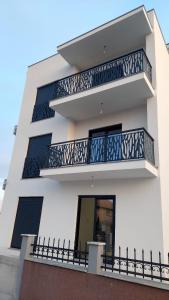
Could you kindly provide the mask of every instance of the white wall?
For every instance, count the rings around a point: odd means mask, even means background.
[[[24,162],[27,152],[29,137],[50,133],[54,133],[55,141],[59,141],[62,137],[66,140],[72,138],[72,127],[71,122],[58,115],[53,118],[32,123],[32,114],[36,99],[37,88],[48,83],[78,71],[76,69],[68,65],[60,55],[56,55],[47,59],[28,68],[27,77],[18,125],[18,127],[10,168],[7,181],[7,185],[4,198],[0,220],[0,246],[5,246],[9,247],[18,203],[18,197],[22,194],[32,195],[32,186],[29,180],[21,180]],[[41,179],[34,179],[33,184],[35,183],[37,195],[40,192],[39,183],[41,183]],[[29,193],[24,191],[25,183],[29,188]],[[45,189],[48,189],[47,185]]]
[[[154,28],[154,40],[152,44],[155,54],[156,74],[156,93],[157,111],[158,117],[157,121],[158,131],[159,157],[159,168],[160,176],[162,207],[163,234],[164,245],[164,249],[165,253],[169,252],[169,171],[168,173],[169,167],[169,131],[169,98],[168,94],[169,72],[169,57],[165,42],[157,20],[156,16],[153,11],[149,15]],[[152,123],[154,126],[156,124]]]
[[[88,136],[88,133],[89,129],[99,128],[102,127],[117,124],[122,123],[122,130],[127,130],[139,128],[144,127],[146,130],[147,126],[147,116],[146,105],[131,109],[130,110],[126,110],[118,112],[115,114],[107,115],[105,116],[104,114],[102,115],[97,118],[90,119],[76,123],[75,130],[75,138],[84,138]]]
[[[27,179],[17,185],[17,191],[15,188],[15,184],[11,184],[11,188],[6,197],[12,199],[6,213],[8,224],[1,233],[1,246],[10,243],[12,233],[16,207],[18,200],[18,196],[44,196],[40,228],[40,235],[48,236],[64,239],[70,239],[73,243],[75,236],[78,196],[79,195],[116,195],[116,247],[120,244],[123,248],[127,246],[131,249],[135,247],[140,251],[143,247],[147,250],[153,249],[154,251],[163,250],[162,227],[160,213],[160,197],[158,179],[148,179],[116,180],[95,181],[94,188],[91,188],[91,181],[89,177],[89,181],[83,182],[68,182],[60,183],[54,180],[40,179]]]

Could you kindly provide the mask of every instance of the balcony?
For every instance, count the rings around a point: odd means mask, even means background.
[[[40,176],[56,179],[61,181],[72,180],[83,180],[90,179],[92,176],[96,179],[125,178],[150,177],[157,176],[157,171],[154,165],[154,140],[143,127],[140,129],[136,129],[102,137],[81,139],[60,143],[50,145],[49,148],[48,158],[44,167],[40,172]]]
[[[104,114],[109,114],[122,109],[126,109],[143,104],[146,98],[152,97],[154,93],[151,83],[152,77],[152,67],[143,49],[141,49],[126,55],[81,72],[56,81],[55,86],[54,98],[50,103],[51,108],[65,117],[77,121],[98,116],[101,104],[103,106]]]

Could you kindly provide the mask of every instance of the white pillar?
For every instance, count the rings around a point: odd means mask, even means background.
[[[88,271],[89,273],[98,274],[101,272],[101,267],[103,263],[103,258],[102,256],[104,252],[105,243],[101,242],[95,242],[91,241],[93,242],[87,242],[89,251],[88,258]]]

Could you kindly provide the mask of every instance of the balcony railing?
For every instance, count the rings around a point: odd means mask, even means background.
[[[105,63],[75,74],[62,79],[57,81],[55,86],[54,93],[54,99],[55,99],[75,94],[80,92],[85,91],[103,84],[116,80],[131,76],[137,74],[144,71],[151,82],[152,76],[152,68],[150,63],[143,49],[141,49],[136,51]]]
[[[46,162],[43,168],[57,168],[61,167],[81,165],[102,163],[111,162],[125,161],[132,160],[139,160],[144,159],[148,161],[154,165],[154,141],[153,139],[144,128],[137,129],[128,131],[124,131],[120,133],[112,134],[107,136],[90,138],[80,139],[67,142],[59,143],[50,145],[49,148],[48,157]]]

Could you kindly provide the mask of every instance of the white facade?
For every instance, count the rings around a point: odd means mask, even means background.
[[[168,52],[154,10],[147,12],[141,7],[76,39],[58,47],[59,53],[29,67],[26,82],[14,149],[9,172],[0,222],[0,247],[10,247],[15,221],[19,197],[43,197],[43,203],[39,231],[40,236],[70,239],[73,244],[75,238],[78,202],[78,195],[116,195],[115,224],[115,247],[121,246],[123,248],[127,246],[131,249],[136,248],[139,252],[143,247],[147,252],[151,249],[156,253],[160,252],[165,253],[169,252],[169,191],[168,176],[169,162],[168,151],[169,147],[168,128],[168,115],[169,107],[168,94],[169,60]],[[86,138],[90,129],[99,128],[122,123],[122,131],[140,128],[145,128],[154,139],[155,165],[150,164],[147,160],[139,160],[93,165],[47,169],[41,170],[41,178],[32,178],[22,179],[22,174],[30,136],[31,137],[52,133],[52,143],[58,143],[71,140]],[[129,53],[143,47],[152,67],[152,84],[147,78],[145,74],[138,74],[79,93],[51,101],[50,105],[55,111],[55,117],[32,122],[32,114],[36,99],[37,88],[85,69]],[[103,45],[110,43],[106,59],[99,51],[99,45]],[[103,114],[99,114],[99,99],[105,99]],[[109,36],[117,37],[115,46],[111,45],[112,41]],[[91,188],[91,180],[94,180],[94,186]],[[127,33],[123,30],[128,27]]]

